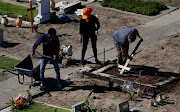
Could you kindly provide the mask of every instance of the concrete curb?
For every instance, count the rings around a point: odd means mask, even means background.
[[[64,109],[67,110],[71,111],[73,110],[65,108],[57,106],[56,106],[49,104],[37,101],[33,100],[34,102],[44,105],[56,108]],[[10,112],[12,108],[10,107],[12,106],[8,106],[4,107],[4,108],[0,110],[0,112]]]

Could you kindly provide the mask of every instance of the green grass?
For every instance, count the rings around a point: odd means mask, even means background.
[[[10,58],[2,56],[0,56],[0,69],[14,70],[15,70],[14,68],[15,64],[16,66],[20,61]]]
[[[26,21],[30,21],[30,12],[25,10],[29,8],[27,7],[26,7],[15,5],[8,3],[0,2],[0,15],[7,15],[8,17],[17,18],[17,15],[22,15],[22,19]],[[33,10],[33,18],[38,14],[38,10]]]
[[[162,2],[152,1],[146,1],[148,2],[141,0],[103,0],[103,2],[101,2],[101,5],[105,7],[109,7],[114,8],[125,11],[132,12],[139,14],[147,15],[150,16],[159,14],[160,11],[167,9],[167,5],[166,7]]]
[[[30,107],[26,109],[20,110],[15,111],[17,110],[12,111],[14,112],[54,112],[55,107],[47,106],[48,105],[43,105],[39,103],[34,102],[34,104],[30,105]],[[68,110],[57,108],[57,112],[70,112],[72,111]]]

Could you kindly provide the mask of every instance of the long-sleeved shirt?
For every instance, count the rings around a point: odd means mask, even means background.
[[[86,20],[81,18],[80,23],[80,29],[79,33],[82,34],[95,35],[95,31],[96,31],[100,28],[100,24],[98,20],[98,18],[93,15],[91,15],[90,20],[89,22],[86,22]]]
[[[59,40],[57,36],[53,37],[53,38],[48,36],[48,34],[44,34],[40,36],[34,44],[33,48],[32,49],[33,52],[35,52],[35,50],[38,46],[39,45],[42,43],[43,43],[43,55],[49,56],[53,57],[51,56],[56,55],[57,56],[59,52],[60,48],[60,44]]]
[[[125,48],[129,46],[128,36],[132,34],[132,32],[134,36],[135,36],[139,34],[136,28],[129,28],[127,29],[122,29],[114,32],[113,34],[113,38],[115,43],[119,44],[120,47]]]

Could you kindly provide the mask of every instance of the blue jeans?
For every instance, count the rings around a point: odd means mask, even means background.
[[[44,75],[46,64],[48,63],[49,59],[45,58],[43,59],[41,59],[40,70],[40,74],[41,84],[45,85]],[[58,65],[58,60],[51,60],[51,62],[54,66],[54,68],[56,72],[56,78],[58,83],[60,83],[60,69]]]

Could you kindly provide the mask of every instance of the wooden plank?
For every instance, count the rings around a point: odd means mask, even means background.
[[[118,81],[127,82],[132,82],[132,84],[138,84],[139,85],[141,83],[138,82],[133,82],[129,80],[125,80],[120,78],[118,78],[115,76],[103,73],[98,73],[95,75],[99,76],[97,75],[104,77],[112,78]],[[146,84],[142,83],[141,84],[142,86],[153,87],[151,88],[156,88],[158,86],[154,86],[150,84]]]
[[[118,65],[118,67],[124,69],[128,71],[130,71],[131,68],[120,65]]]
[[[35,7],[27,9],[27,11],[31,11],[37,8]]]
[[[92,72],[92,73],[97,75],[97,74],[106,70],[116,65],[113,64],[111,65],[109,65],[97,70]]]
[[[131,55],[129,56],[133,57],[135,53],[142,41],[140,40],[134,49]],[[128,58],[124,66],[125,67],[127,67],[128,63],[129,65],[130,60]],[[120,73],[120,74],[124,74],[123,73],[125,69],[122,69]]]
[[[175,79],[177,79],[175,77],[171,77],[171,78],[162,82],[159,82],[154,85],[161,86],[174,80]]]

